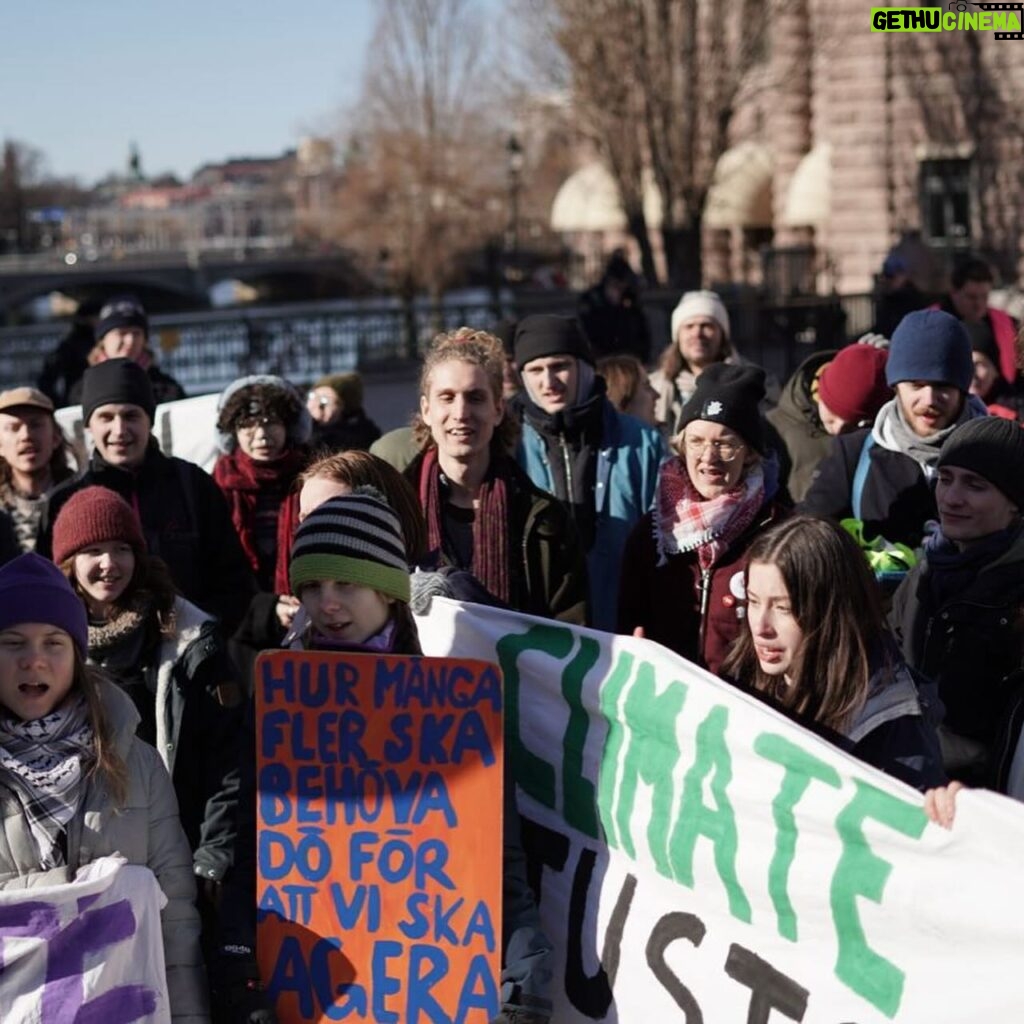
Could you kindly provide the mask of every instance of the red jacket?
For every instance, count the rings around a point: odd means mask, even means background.
[[[993,333],[994,339],[999,351],[999,370],[1004,379],[1011,384],[1018,379],[1017,328],[1013,319],[1006,312],[990,307],[987,313]],[[934,310],[953,311],[948,299],[946,306],[936,303],[928,308]]]

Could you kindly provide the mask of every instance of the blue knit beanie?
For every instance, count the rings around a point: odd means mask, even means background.
[[[54,626],[68,633],[84,659],[88,650],[88,620],[85,606],[61,571],[55,564],[32,551],[19,556],[0,568],[0,630],[27,623],[40,623]]]
[[[892,335],[886,369],[886,381],[892,387],[902,381],[921,381],[952,385],[962,392],[968,392],[973,376],[973,367],[970,338],[962,323],[954,316],[939,310],[924,310],[910,313],[903,318]]]

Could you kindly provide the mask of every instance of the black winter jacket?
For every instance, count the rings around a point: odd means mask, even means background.
[[[1005,553],[985,564],[969,583],[938,604],[930,580],[932,570],[926,559],[913,569],[895,593],[889,619],[908,664],[937,683],[946,710],[944,727],[957,735],[982,743],[989,752],[986,766],[963,780],[1001,790],[1005,784],[1024,713],[1024,527],[1020,528]]]
[[[36,551],[45,557],[51,557],[53,524],[64,503],[76,492],[88,486],[104,486],[120,495],[139,512],[149,553],[164,560],[176,585],[189,601],[218,618],[227,636],[235,630],[258,587],[234,529],[225,499],[212,477],[192,462],[163,455],[152,438],[141,468],[136,473],[107,464],[96,451],[82,476],[59,485],[51,494],[41,527]]]
[[[865,537],[870,540],[877,536],[915,548],[921,544],[926,521],[938,518],[933,487],[916,461],[907,455],[874,444],[869,451],[870,463],[862,494],[862,515]],[[830,454],[820,463],[806,495],[798,507],[798,511],[839,520],[853,516],[852,501],[853,482],[862,448],[872,428],[866,428],[833,438]]]
[[[147,717],[156,721],[153,743],[172,778],[178,802],[180,819],[193,853],[195,874],[206,879],[223,880],[234,854],[238,792],[239,742],[243,711],[237,690],[232,690],[235,672],[213,618],[179,596],[174,605],[175,632],[171,637],[160,633],[152,612],[140,651],[129,641],[122,652],[115,644],[98,656],[95,648],[90,648],[90,659],[108,670],[122,682],[138,682],[154,702]],[[121,666],[126,654],[133,658],[133,666]]]

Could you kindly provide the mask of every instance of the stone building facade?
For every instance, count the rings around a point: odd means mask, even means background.
[[[897,246],[924,287],[938,287],[955,254],[967,250],[990,258],[1006,284],[1016,283],[1024,266],[1024,40],[997,40],[992,31],[947,31],[926,34],[871,31],[871,12],[878,0],[773,0],[765,86],[754,91],[755,114],[737,118],[738,127],[754,122],[745,139],[755,138],[772,156],[772,252],[812,252],[817,285],[826,283],[845,293],[869,290],[886,254]],[[977,12],[978,4],[946,4]]]
[[[993,31],[946,31],[925,34],[872,31],[871,10],[881,0],[763,0],[772,6],[762,62],[752,71],[730,125],[730,147],[719,161],[704,214],[704,270],[707,283],[735,282],[766,287],[777,294],[870,291],[886,255],[895,249],[904,256],[921,288],[938,290],[956,253],[969,251],[991,260],[1004,285],[1016,286],[1024,264],[1024,40],[996,40]],[[566,184],[565,204],[555,210],[551,226],[576,247],[584,236],[604,247],[626,238],[623,214],[611,208],[606,193],[615,195],[608,174],[586,166]],[[979,5],[955,0],[944,6],[979,12]],[[649,226],[656,226],[658,212],[648,214]]]

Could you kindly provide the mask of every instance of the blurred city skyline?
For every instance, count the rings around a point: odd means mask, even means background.
[[[273,156],[293,147],[304,134],[337,134],[344,110],[357,100],[377,7],[373,0],[301,0],[297,3],[180,0],[172,5],[131,4],[124,0],[95,0],[88,4],[5,0],[0,6],[0,138],[17,140],[42,152],[48,173],[89,186],[112,173],[124,174],[132,144],[136,145],[147,177],[170,172],[184,180],[203,164],[243,156]]]

